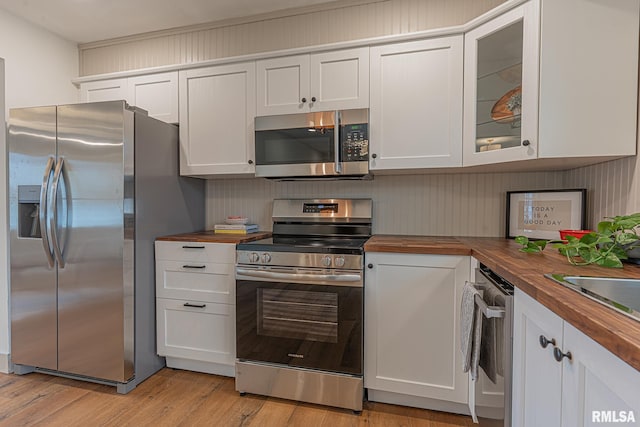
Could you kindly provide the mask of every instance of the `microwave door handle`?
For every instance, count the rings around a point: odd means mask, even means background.
[[[335,171],[338,175],[342,173],[342,164],[340,161],[340,154],[341,124],[341,112],[336,110],[334,113],[334,155]]]

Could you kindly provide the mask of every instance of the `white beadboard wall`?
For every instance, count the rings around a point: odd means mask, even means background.
[[[565,188],[565,172],[532,172],[528,173],[451,174],[378,176],[371,181],[303,181],[281,182],[262,179],[243,179],[209,180],[207,187],[207,228],[209,229],[229,215],[245,215],[258,224],[265,230],[271,230],[271,201],[275,198],[321,198],[325,197],[370,198],[374,201],[374,232],[378,234],[426,235],[441,236],[447,235],[493,237],[505,235],[506,191],[519,190]]]
[[[640,211],[640,157],[635,156],[572,170],[565,172],[567,185],[571,187],[588,188],[587,213],[587,226],[594,230],[598,223],[607,216],[624,215]]]
[[[394,35],[463,24],[504,2],[505,0],[343,0],[317,6],[293,9],[282,12],[145,34],[124,38],[79,45],[80,76],[99,74],[167,65],[184,64],[220,58],[284,49],[316,45],[389,35]]]

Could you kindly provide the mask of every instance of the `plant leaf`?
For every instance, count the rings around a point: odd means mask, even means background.
[[[619,233],[616,238],[616,242],[621,245],[629,245],[635,242],[640,239],[635,233]]]
[[[515,242],[524,246],[526,246],[529,241],[529,239],[525,236],[516,236],[514,240],[515,240]]]
[[[601,258],[594,262],[597,264],[604,267],[615,268],[623,268],[623,265],[621,261],[614,255],[610,254],[605,257]]]

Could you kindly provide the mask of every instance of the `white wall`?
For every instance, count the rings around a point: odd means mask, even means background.
[[[32,25],[0,9],[0,62],[4,59],[0,67],[0,112],[5,113],[7,118],[9,108],[78,102],[78,92],[70,80],[78,76],[78,54],[76,45],[42,29]],[[8,372],[9,364],[10,338],[8,276],[9,269],[8,256],[8,235],[6,193],[7,174],[6,159],[5,120],[0,120],[0,164],[4,165],[3,169],[4,173],[0,174],[0,224],[5,224],[0,229],[0,265],[4,265],[0,274],[0,371]]]

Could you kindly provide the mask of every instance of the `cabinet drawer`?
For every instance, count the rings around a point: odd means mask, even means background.
[[[235,264],[235,245],[227,243],[213,243],[183,242],[155,241],[155,256],[156,260],[168,260],[198,262],[229,263]]]
[[[185,261],[156,261],[156,296],[160,298],[170,298],[182,300],[194,299],[202,301],[218,303],[235,304],[235,271],[234,264],[225,264]]]
[[[235,361],[235,306],[227,304],[220,304],[197,301],[189,301],[158,298],[156,302],[157,306],[157,351],[160,356],[167,356],[229,365],[233,365]]]

